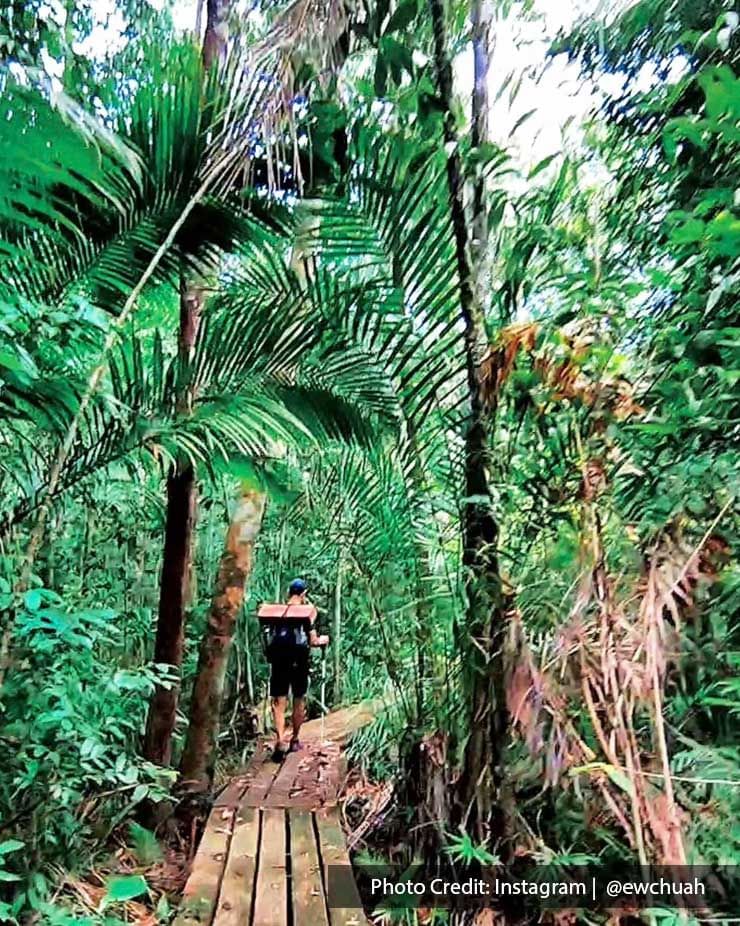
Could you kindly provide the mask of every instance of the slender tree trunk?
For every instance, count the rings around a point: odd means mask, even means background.
[[[463,564],[465,571],[466,623],[458,629],[468,709],[469,732],[457,794],[463,821],[473,825],[479,838],[503,836],[504,823],[497,802],[503,776],[502,754],[507,728],[504,680],[505,611],[497,558],[498,526],[494,514],[488,474],[489,446],[493,409],[488,406],[481,384],[480,365],[487,342],[483,313],[476,299],[468,229],[464,203],[464,178],[454,122],[452,72],[447,50],[443,0],[429,0],[434,36],[435,69],[444,116],[444,140],[448,150],[447,181],[456,252],[460,308],[463,322],[468,394],[468,412],[465,439],[465,498],[463,514]]]
[[[172,665],[179,671],[183,659],[185,616],[188,600],[196,505],[195,475],[191,464],[182,459],[168,474],[166,521],[158,616],[154,653],[154,663]],[[157,686],[149,708],[143,750],[145,759],[163,766],[171,762],[172,744],[180,687],[177,683],[171,687]],[[190,367],[203,307],[203,292],[181,281],[180,304],[178,414],[189,414],[192,408],[193,395],[190,383]]]
[[[422,565],[427,562],[427,550],[420,544],[416,542],[414,572],[416,601],[415,616],[417,624],[416,631],[416,669],[417,673],[416,684],[416,704],[417,726],[419,730],[423,730],[425,721],[425,691],[428,673],[427,656],[433,659],[432,636],[432,626],[433,616],[423,579]]]
[[[284,553],[287,539],[287,520],[284,518],[281,523],[278,535],[278,553],[276,565],[275,585],[274,600],[277,602],[282,601],[285,590],[283,586]]]
[[[423,565],[428,563],[429,550],[415,538],[414,543],[415,556],[414,571],[414,580],[416,600],[416,636],[417,661],[416,696],[417,728],[423,731],[425,722],[425,692],[427,672],[427,655],[433,664],[433,609],[430,604],[424,582]],[[409,415],[406,420],[408,440],[412,448],[413,466],[406,496],[415,503],[408,507],[412,533],[414,517],[433,518],[433,511],[426,503],[429,497],[429,490],[422,463],[422,451],[415,423]],[[417,497],[425,502],[421,511],[415,502]]]
[[[333,648],[333,665],[334,679],[333,698],[335,705],[341,701],[342,693],[341,641],[342,623],[341,619],[342,597],[343,559],[341,547],[340,547],[338,559],[334,598],[332,644]]]
[[[239,501],[228,530],[224,552],[221,560],[208,622],[200,647],[196,679],[191,702],[190,719],[181,765],[181,775],[189,790],[202,791],[209,789],[213,779],[225,677],[238,614],[242,606],[246,581],[251,573],[254,545],[261,525],[265,504],[265,495],[257,491],[245,491]]]
[[[185,612],[189,602],[197,495],[194,470],[188,461],[180,460],[169,475],[167,485],[167,510],[162,574],[154,659],[181,669],[184,645]],[[199,286],[189,283],[182,272],[180,283],[179,359],[177,413],[183,415],[191,414],[194,396],[191,384],[192,359],[203,310],[203,291]],[[167,688],[158,685],[153,696],[148,715],[143,754],[148,760],[163,765],[170,764],[180,684]],[[228,0],[207,0],[207,21],[202,53],[205,70],[222,60],[226,50]]]
[[[182,664],[187,583],[192,546],[192,537],[195,515],[195,489],[193,468],[187,464],[183,469],[173,471],[167,478],[167,511],[157,627],[154,654],[154,663],[171,665],[179,669]],[[179,696],[179,684],[168,688],[157,686],[149,707],[143,753],[147,760],[162,765],[169,765],[171,758],[172,736],[175,727],[176,713]]]
[[[491,9],[492,0],[473,0],[471,10],[472,39],[474,62],[474,84],[472,100],[471,144],[473,148],[478,148],[489,140],[488,122],[489,108],[488,88]],[[472,214],[471,218],[473,270],[477,303],[483,309],[486,294],[489,290],[487,250],[488,244],[488,218],[485,199],[485,179],[483,169],[479,167],[473,188]]]

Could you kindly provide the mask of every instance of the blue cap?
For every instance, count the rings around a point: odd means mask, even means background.
[[[295,578],[291,583],[289,587],[289,595],[300,595],[307,591],[308,586],[304,580],[300,578]]]

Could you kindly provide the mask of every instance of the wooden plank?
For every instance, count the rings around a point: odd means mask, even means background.
[[[337,807],[317,811],[315,817],[318,833],[320,856],[325,869],[324,882],[328,884],[328,869],[329,865],[344,866],[351,866]],[[352,879],[354,888],[352,905],[347,908],[329,908],[329,918],[331,926],[357,926],[367,923],[358,890]]]
[[[325,719],[306,723],[300,732],[308,747],[302,752],[290,755],[283,766],[270,762],[272,746],[265,738],[260,741],[245,771],[228,785],[215,802],[185,890],[175,926],[210,926],[215,916],[219,926],[249,926],[250,912],[254,917],[252,926],[287,926],[289,909],[288,880],[285,852],[285,814],[283,808],[308,811],[325,804],[335,804],[343,782],[344,767],[339,748],[349,732],[370,721],[378,705],[368,702],[332,713]],[[338,815],[335,811],[318,813],[318,864],[350,865]],[[312,870],[311,849],[305,847],[305,821],[297,822],[296,837],[301,856],[295,877],[303,881]],[[366,922],[357,894],[355,907],[346,911],[329,911],[330,926],[352,926]],[[260,814],[255,808],[277,806],[262,812],[262,836],[256,845]],[[294,918],[294,926],[311,926],[311,922],[301,923]],[[233,822],[239,807],[237,830]],[[253,895],[255,911],[249,909]],[[319,918],[317,926],[326,926]]]
[[[257,770],[248,787],[242,803],[246,806],[253,807],[262,807],[271,788],[275,778],[280,770],[280,764],[271,762],[268,756],[262,764]]]
[[[253,886],[256,870],[259,839],[259,811],[251,808],[245,808],[238,812],[230,845],[214,922],[214,926],[249,926],[252,910]]]
[[[333,711],[326,715],[322,725],[322,719],[317,719],[306,722],[301,729],[301,739],[314,742],[320,742],[323,733],[324,740],[341,745],[345,743],[351,733],[370,723],[379,711],[385,706],[381,700],[363,702],[353,706]]]
[[[225,808],[214,808],[210,815],[194,861],[192,869],[183,892],[183,896],[174,926],[193,926],[210,923],[217,903],[236,811]]]
[[[245,775],[241,775],[233,780],[223,789],[214,802],[213,807],[229,807],[236,808],[249,782]]]
[[[312,817],[310,813],[290,811],[289,816],[291,875],[291,890],[293,913],[293,923],[297,926],[329,926],[329,921],[323,887],[321,871]]]
[[[269,759],[273,748],[262,738],[260,738],[253,754],[244,772],[243,777],[248,785],[252,782],[263,766]]]
[[[309,746],[306,751],[308,755],[301,761],[291,794],[291,806],[296,806],[307,801],[311,804],[312,809],[316,809],[322,805],[321,794],[322,778],[324,774],[327,759],[322,750],[317,746]]]
[[[265,808],[314,809],[337,803],[346,773],[346,765],[338,750],[318,751],[314,746],[298,753],[289,754],[268,789],[264,789],[262,780],[250,786],[247,796],[249,805]]]
[[[278,807],[285,808],[290,806],[290,793],[293,787],[303,757],[303,753],[289,753],[280,767],[265,798],[263,806],[276,808]]]
[[[288,753],[280,767],[270,792],[270,794],[277,793],[288,795],[298,772],[303,753],[295,752],[293,753]]]
[[[285,813],[281,810],[264,810],[262,814],[262,825],[255,897],[253,926],[288,926],[288,902],[285,829]]]
[[[289,807],[286,809],[298,811],[314,811],[320,806],[317,797],[314,795],[308,795],[302,794],[289,799]]]

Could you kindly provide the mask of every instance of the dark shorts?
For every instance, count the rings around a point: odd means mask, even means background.
[[[270,697],[287,697],[290,689],[294,697],[304,697],[307,691],[309,678],[309,655],[308,648],[298,648],[283,652],[273,653],[270,658],[271,669],[270,686]]]

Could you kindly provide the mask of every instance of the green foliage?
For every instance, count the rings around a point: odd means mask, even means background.
[[[110,879],[107,885],[107,890],[102,905],[106,906],[113,903],[122,902],[133,899],[140,896],[148,891],[148,886],[144,877],[138,875],[124,877],[122,876]]]
[[[729,731],[738,691],[734,685],[738,627],[736,570],[728,561],[737,543],[733,475],[737,463],[737,334],[731,292],[738,270],[736,168],[737,38],[732,19],[714,5],[636,3],[608,29],[594,19],[583,23],[569,41],[570,49],[589,73],[617,68],[626,75],[624,92],[606,98],[587,158],[601,160],[607,183],[587,186],[576,174],[561,174],[545,234],[535,222],[547,191],[532,192],[515,234],[504,233],[499,251],[499,276],[513,278],[522,293],[521,255],[527,256],[525,296],[539,328],[530,346],[518,346],[499,409],[498,440],[507,449],[497,473],[504,526],[502,545],[528,639],[544,661],[553,640],[567,640],[569,613],[577,613],[588,547],[583,515],[585,461],[595,461],[604,483],[597,483],[598,507],[608,573],[614,577],[614,594],[626,606],[631,590],[640,595],[657,539],[667,534],[705,551],[707,571],[693,589],[688,619],[680,624],[680,651],[667,682],[665,711],[678,802],[690,820],[684,837],[691,860],[737,858],[737,837],[728,821],[738,814],[736,738]],[[548,837],[556,845],[616,853],[614,837],[605,828],[583,829],[567,791],[539,804]],[[628,794],[635,786],[624,770],[611,766],[600,769],[614,786],[612,793]],[[512,764],[527,794],[541,772],[528,767],[515,746]],[[600,748],[582,710],[571,716],[581,734],[592,747]],[[543,751],[543,773],[556,770],[555,757]],[[578,785],[573,802],[589,801]],[[645,71],[656,73],[646,91]]]
[[[467,832],[463,831],[459,834],[453,833],[447,833],[448,844],[445,851],[453,860],[464,866],[478,865],[483,866],[493,866],[499,863],[499,859],[493,855],[483,846],[476,844]]]
[[[34,840],[30,851],[13,859],[15,877],[31,878],[42,860],[70,864],[93,834],[100,838],[146,798],[157,800],[167,795],[173,774],[137,760],[131,750],[140,732],[146,700],[156,682],[168,679],[166,671],[139,667],[127,669],[111,664],[110,656],[123,646],[116,613],[105,609],[69,609],[55,592],[35,587],[25,595],[25,607],[18,615],[17,632],[24,649],[24,665],[13,673],[4,688],[4,711],[0,734],[8,754],[0,792],[3,819],[16,821],[19,833],[32,821]]]
[[[233,478],[262,486],[270,496],[226,682],[225,738],[244,750],[237,723],[242,706],[262,700],[268,680],[253,612],[260,601],[282,598],[291,577],[305,575],[336,650],[328,655],[325,700],[338,704],[383,697],[388,706],[349,746],[350,759],[377,779],[401,779],[410,750],[429,736],[464,747],[465,683],[459,656],[465,636],[461,539],[467,394],[456,260],[428,8],[415,0],[364,5],[331,38],[334,72],[327,74],[302,52],[276,71],[238,65],[205,75],[199,50],[146,4],[121,4],[128,27],[126,48],[88,60],[75,49],[92,28],[92,9],[67,4],[67,22],[14,5],[0,30],[0,49],[13,66],[0,74],[0,501],[4,569],[0,605],[14,615],[11,667],[2,687],[0,798],[0,917],[19,919],[30,907],[53,924],[82,921],[45,902],[60,871],[85,869],[122,833],[142,867],[162,857],[156,835],[129,819],[141,804],[169,796],[176,773],[149,765],[139,754],[147,704],[155,685],[181,681],[170,667],[151,665],[164,523],[163,478],[174,461],[189,461],[197,471],[199,502],[175,761],[223,539]],[[740,276],[738,23],[723,4],[638,0],[608,25],[591,16],[559,43],[591,77],[617,70],[625,83],[592,118],[581,150],[548,154],[523,175],[500,144],[459,142],[466,182],[486,176],[487,287],[481,308],[490,345],[485,399],[495,411],[490,463],[501,559],[518,624],[542,671],[585,589],[584,466],[593,462],[605,572],[624,611],[640,592],[660,537],[699,549],[700,567],[673,630],[663,713],[690,858],[723,865],[738,859],[738,572],[730,561],[738,542],[734,510],[738,397],[736,293]],[[533,727],[530,743],[513,742],[505,753],[517,807],[536,857],[561,864],[631,858],[618,821],[605,814],[593,781],[605,782],[626,806],[637,784],[625,769],[597,758],[558,776],[556,749],[532,748],[543,730]],[[212,180],[162,257],[115,344],[65,460],[30,585],[19,602],[12,589],[50,473],[119,312],[169,232],[207,179]],[[143,875],[110,875],[101,908],[86,922],[117,925],[125,901],[157,899]],[[202,285],[206,303],[189,363],[177,355],[181,285]],[[499,849],[462,830],[447,833],[446,855],[463,866],[497,864]],[[447,10],[453,50],[466,48],[468,9],[463,3]],[[584,742],[598,749],[593,720],[581,705],[566,720]],[[651,771],[655,748],[647,715],[634,730]],[[63,66],[61,95],[38,68],[50,57]],[[442,760],[447,783],[459,772],[460,750],[451,747]],[[494,136],[502,140],[541,115],[531,109]],[[320,664],[315,660],[308,709],[319,714]],[[461,134],[469,122],[464,98],[453,103]],[[511,75],[500,90],[516,97],[521,76]],[[156,915],[166,920],[171,904],[162,897]]]
[[[11,839],[0,842],[0,882],[6,883],[13,882],[17,882],[21,880],[21,876],[14,872],[6,869],[5,864],[5,857],[13,853],[18,851],[24,847],[24,843],[16,839]],[[4,902],[0,902],[0,916],[5,920],[11,919],[12,906]]]

